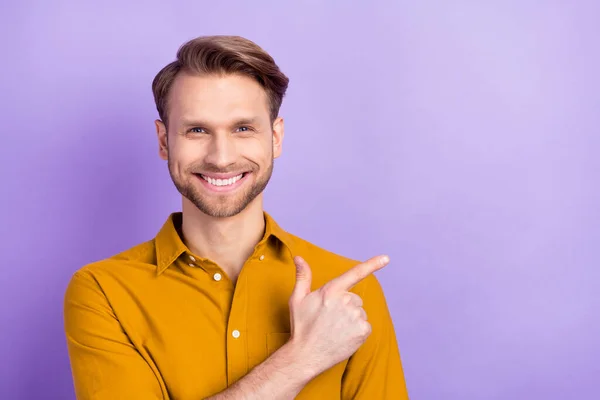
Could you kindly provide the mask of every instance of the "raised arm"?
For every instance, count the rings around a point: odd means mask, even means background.
[[[361,346],[371,333],[371,326],[367,319],[362,300],[359,296],[348,291],[356,284],[387,264],[389,260],[386,256],[373,258],[357,266],[327,283],[311,293],[311,269],[301,257],[295,257],[296,269],[296,283],[289,301],[291,324],[291,339],[270,357],[229,388],[208,400],[243,399],[293,399],[309,381],[327,369],[348,358]]]

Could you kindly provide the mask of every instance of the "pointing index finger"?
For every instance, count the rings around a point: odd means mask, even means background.
[[[359,264],[337,277],[331,280],[327,285],[334,290],[341,290],[346,291],[361,281],[374,272],[386,266],[389,262],[389,258],[386,254],[382,256],[377,256],[370,259],[363,263]]]

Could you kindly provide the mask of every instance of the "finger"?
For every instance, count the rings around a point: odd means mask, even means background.
[[[296,302],[301,300],[309,294],[311,290],[311,285],[312,275],[311,270],[307,262],[300,256],[294,257],[294,261],[296,268],[296,280],[294,288],[292,292],[291,299]]]
[[[362,307],[363,303],[363,301],[361,297],[355,293],[351,292],[346,292],[344,295],[344,301],[346,304],[350,304],[356,307]]]
[[[366,339],[372,332],[372,325],[368,322],[364,322],[364,335],[363,335]]]
[[[389,263],[389,257],[385,255],[372,258],[363,263],[357,265],[343,274],[330,281],[326,284],[331,290],[350,290],[355,285],[374,272],[382,268]]]
[[[359,308],[361,314],[361,318],[366,321],[367,321],[367,315],[365,310],[361,307],[362,308]]]

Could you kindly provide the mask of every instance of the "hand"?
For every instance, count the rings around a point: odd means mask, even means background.
[[[309,266],[305,260],[298,256],[294,258],[297,270],[296,283],[289,301],[291,329],[291,337],[289,343],[298,353],[298,360],[315,376],[349,357],[358,349],[371,333],[371,326],[367,320],[366,311],[362,308],[363,302],[359,295],[349,292],[352,287],[371,274],[389,264],[389,256],[378,256],[356,266],[311,293],[312,274]]]

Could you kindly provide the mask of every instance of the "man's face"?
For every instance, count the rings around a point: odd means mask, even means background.
[[[273,168],[273,160],[280,155],[283,136],[283,121],[280,117],[271,125],[267,94],[254,79],[239,75],[194,75],[181,73],[176,78],[171,89],[168,104],[168,128],[160,121],[156,121],[161,158],[168,160],[168,166],[171,177],[179,192],[202,212],[213,217],[229,217],[238,214],[261,194],[269,182]]]

